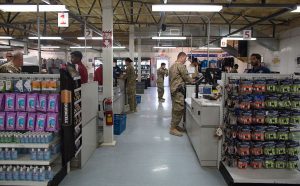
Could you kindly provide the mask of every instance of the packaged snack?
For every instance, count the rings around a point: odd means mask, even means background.
[[[15,129],[16,121],[16,113],[12,112],[7,112],[6,115],[6,130],[13,130]]]
[[[291,92],[292,84],[292,80],[290,79],[283,79],[285,80],[281,80],[280,83],[280,84],[277,88],[277,92],[284,93],[289,93]]]
[[[285,156],[277,156],[275,159],[275,168],[279,169],[283,169],[286,168],[287,162],[287,160]]]
[[[4,100],[5,94],[0,93],[0,111],[3,111],[4,109],[4,104],[3,103],[5,99]]]
[[[46,122],[47,115],[42,113],[38,113],[36,118],[36,122],[35,131],[43,131],[45,130]]]
[[[44,80],[41,81],[41,87],[42,91],[48,91],[49,90],[48,86],[49,82],[48,84],[49,81],[44,79]]]
[[[278,107],[283,109],[287,109],[291,108],[291,102],[289,96],[290,95],[284,95],[282,96],[281,96],[280,100],[278,102]]]
[[[13,91],[13,85],[12,80],[5,80],[5,87],[6,91],[10,92]]]
[[[291,141],[289,142],[287,142],[287,153],[288,155],[295,156],[299,155],[300,151],[300,146],[299,142]]]
[[[294,80],[292,88],[292,92],[294,93],[298,93],[299,95],[300,91],[300,79],[294,79]]]
[[[56,113],[48,113],[47,116],[46,131],[57,131],[59,129],[58,126],[58,114]]]
[[[32,83],[30,79],[26,80],[25,79],[24,86],[24,92],[31,92],[32,90]]]
[[[291,108],[296,109],[300,108],[300,96],[295,95],[291,97]]]
[[[17,113],[16,126],[16,130],[26,130],[27,113],[25,112],[19,112]]]
[[[255,142],[257,143],[253,143],[251,146],[250,151],[252,155],[257,156],[262,155],[263,153],[263,143],[261,142]]]
[[[5,111],[15,111],[15,94],[11,93],[6,93],[5,96]]]
[[[27,95],[25,94],[16,94],[16,111],[26,111],[26,99]]]
[[[35,91],[41,91],[41,81],[37,79],[35,80],[33,80],[32,83],[32,90]]]
[[[241,112],[239,117],[238,118],[238,122],[242,124],[247,125],[252,124],[252,120],[253,120],[252,116],[252,112],[250,111],[243,111],[245,112]]]
[[[299,158],[296,156],[292,156],[288,158],[287,167],[289,169],[297,169],[298,168],[298,164]]]
[[[243,110],[249,110],[251,107],[252,97],[247,95],[248,96],[244,96],[241,100],[239,104],[239,108]]]
[[[255,109],[264,109],[265,107],[265,96],[263,95],[255,95],[253,98],[252,108],[253,107]]]
[[[245,126],[241,128],[240,129],[238,132],[238,138],[241,140],[246,141],[250,141],[251,139],[251,130],[249,126]]]
[[[252,136],[252,140],[257,141],[264,141],[264,135],[265,127],[259,126],[255,126],[254,128],[253,126]]]
[[[298,131],[292,131],[294,132],[290,132],[289,135],[289,139],[292,140],[298,140],[296,141],[300,140],[300,132]]]
[[[277,127],[273,126],[269,126],[271,127],[267,127],[265,130],[265,140],[276,140],[277,138]]]
[[[277,155],[285,155],[286,153],[286,146],[284,142],[278,142],[275,147],[276,156]]]
[[[254,112],[253,123],[256,124],[265,124],[265,111],[263,110],[258,110]]]
[[[237,154],[241,156],[246,156],[250,155],[250,143],[248,142],[238,142],[237,145]]]
[[[278,108],[278,106],[279,98],[275,95],[270,95],[266,97],[266,99],[265,104],[266,108]]]
[[[263,158],[261,157],[253,157],[251,161],[250,166],[255,169],[259,169],[263,167]]]
[[[28,113],[27,118],[27,122],[26,127],[27,125],[27,130],[32,131],[36,130],[35,129],[36,117],[36,113]]]
[[[278,81],[274,79],[268,79],[266,82],[266,86],[267,92],[271,93],[275,93],[277,89],[278,83]]]
[[[57,81],[55,80],[49,80],[48,83],[48,87],[49,91],[57,91],[58,85],[57,86]]]
[[[19,80],[15,80],[13,81],[14,85],[14,92],[23,92],[23,80],[21,79]]]
[[[50,112],[58,112],[59,110],[59,94],[50,94],[48,97],[48,102],[47,111]]]
[[[37,110],[42,112],[46,112],[47,110],[47,95],[45,94],[39,94],[38,99],[38,105]]]
[[[258,93],[262,93],[266,92],[266,81],[264,80],[255,80],[254,83],[253,87],[253,91]]]
[[[242,80],[239,88],[241,89],[239,90],[241,94],[251,94],[253,90],[253,84],[252,80],[250,80],[244,79],[246,80]]]
[[[267,169],[271,169],[275,168],[275,160],[274,156],[265,156],[264,161],[264,167]]]
[[[295,111],[291,113],[290,120],[290,124],[295,125],[299,125],[300,123],[300,111]]]
[[[248,167],[249,163],[249,158],[247,157],[240,157],[238,160],[237,164],[238,168],[242,169],[246,169]]]
[[[280,113],[279,111],[278,124],[281,125],[289,125],[290,123],[290,112],[288,111],[281,111]]]
[[[0,92],[5,92],[6,90],[5,85],[5,81],[1,80],[0,81]]]
[[[272,111],[268,111],[267,110],[266,115],[265,123],[270,125],[274,125],[278,124],[278,118],[279,114],[278,111],[274,110],[270,110]]]
[[[36,93],[32,93],[34,94],[28,94],[27,96],[26,111],[31,112],[36,112],[37,100],[38,97]]]
[[[0,130],[5,130],[5,125],[6,113],[4,112],[0,112]]]
[[[276,155],[275,144],[274,142],[268,142],[264,144],[264,155],[266,155],[271,156]]]
[[[289,128],[287,127],[280,127],[282,128],[278,128],[277,133],[277,139],[280,140],[286,140],[284,141],[288,140]]]

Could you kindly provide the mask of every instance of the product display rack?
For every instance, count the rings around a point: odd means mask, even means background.
[[[53,175],[52,179],[43,181],[43,179],[35,180],[22,180],[21,177],[17,177],[10,180],[5,177],[0,181],[0,185],[49,185],[47,186],[56,185],[63,179],[66,174],[66,170],[61,161],[61,154],[60,150],[51,155],[50,159],[37,160],[33,159],[29,149],[48,149],[49,152],[52,148],[60,149],[61,143],[61,135],[59,128],[55,129],[59,131],[48,132],[48,134],[52,133],[53,139],[48,142],[44,141],[43,143],[39,142],[31,143],[22,141],[20,136],[20,141],[13,141],[7,142],[3,140],[4,134],[13,133],[15,139],[18,134],[26,135],[25,131],[30,131],[27,125],[21,130],[17,128],[17,116],[14,130],[8,129],[6,125],[4,130],[2,129],[1,133],[2,137],[0,145],[0,149],[16,149],[18,154],[16,159],[4,159],[0,160],[0,166],[3,167],[2,170],[8,172],[4,168],[5,166],[10,167],[10,166],[17,170],[18,174],[15,175],[21,175],[20,168],[27,168],[31,167],[30,170],[36,166],[36,170],[40,171],[42,167],[50,167]],[[1,92],[6,97],[6,93],[15,94],[17,99],[17,95],[27,95],[26,98],[30,94],[42,94],[47,95],[60,93],[59,87],[60,81],[60,75],[30,74],[0,74],[1,88]],[[48,114],[48,112],[39,110],[35,111],[24,110],[24,111],[17,110],[17,100],[16,98],[13,112],[22,112],[28,114],[36,112]],[[27,134],[27,137],[31,135],[37,135],[41,134],[42,138],[42,133],[31,130],[30,134]],[[56,127],[59,127],[60,117],[59,110],[56,110],[58,116]],[[34,87],[33,81],[40,82],[40,87]],[[12,84],[11,89],[3,88],[3,81],[5,86]],[[29,90],[25,83],[31,82]],[[10,113],[12,112],[5,109],[1,112]],[[55,88],[53,88],[50,82],[55,82]],[[58,99],[56,104],[60,104]],[[12,172],[14,177],[16,172]],[[22,82],[21,85],[16,82]],[[45,131],[47,124],[45,122]],[[8,85],[7,82],[11,82]],[[44,82],[49,82],[48,84]]]
[[[269,185],[273,184],[284,185],[299,185],[300,181],[299,162],[297,156],[299,156],[297,148],[292,148],[291,144],[298,144],[300,131],[297,114],[299,110],[299,104],[298,100],[299,92],[299,82],[294,76],[290,75],[260,74],[223,74],[222,78],[225,87],[223,93],[221,118],[224,129],[224,135],[221,147],[223,156],[218,158],[220,159],[219,169],[228,185]],[[288,110],[289,118],[293,118],[284,123],[285,119],[284,115]],[[280,115],[275,115],[278,120],[273,120],[273,110],[278,111]],[[260,111],[265,114],[262,120],[259,116]],[[277,96],[279,101],[274,103],[274,98],[271,96]],[[273,126],[276,128],[275,133],[270,130]],[[271,80],[276,80],[274,85],[270,84]],[[275,144],[274,148],[269,148],[271,143]],[[264,97],[263,101],[257,98]],[[274,133],[277,138],[273,138]],[[282,148],[282,144],[287,145]],[[286,95],[289,99],[285,100]],[[252,113],[247,116],[248,112]],[[270,123],[275,121],[278,123]],[[283,103],[288,103],[287,106]]]

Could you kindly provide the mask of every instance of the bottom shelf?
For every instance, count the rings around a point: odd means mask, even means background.
[[[250,185],[271,185],[276,184],[277,186],[282,185],[299,185],[300,181],[300,173],[298,170],[280,169],[255,169],[249,168],[245,169],[241,169],[234,167],[230,167],[221,163],[220,164],[220,171],[228,185],[230,186],[234,186],[243,185],[243,186]]]
[[[22,186],[46,186],[48,185],[48,181],[41,182],[37,181],[0,181],[0,185],[16,186],[14,185],[19,186],[19,185]]]

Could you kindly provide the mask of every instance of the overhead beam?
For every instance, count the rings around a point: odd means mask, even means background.
[[[155,18],[153,14],[152,13],[152,12],[146,3],[145,6],[150,14],[151,14],[152,19],[153,19],[156,24],[158,23]]]
[[[125,16],[127,21],[129,22],[129,21],[125,8],[123,1],[121,1],[121,3],[123,10]]]

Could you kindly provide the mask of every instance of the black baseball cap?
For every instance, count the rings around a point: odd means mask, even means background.
[[[129,63],[133,62],[130,58],[126,58],[125,61],[126,62],[131,62]]]
[[[79,51],[74,51],[70,54],[73,55],[74,55],[74,56],[79,58],[82,59],[83,57],[82,53]]]

